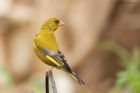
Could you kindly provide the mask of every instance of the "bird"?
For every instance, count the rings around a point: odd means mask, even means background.
[[[73,78],[81,85],[85,85],[85,82],[72,70],[67,61],[67,60],[64,55],[60,50],[59,45],[58,47],[57,41],[55,35],[55,31],[60,27],[64,25],[64,21],[63,23],[59,18],[48,18],[42,25],[39,32],[36,33],[33,39],[33,49],[37,57],[44,63],[52,67],[53,68],[59,69],[65,72]]]

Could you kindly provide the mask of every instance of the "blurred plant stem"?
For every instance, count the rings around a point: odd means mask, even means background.
[[[128,62],[130,59],[131,55],[128,51],[128,50],[122,47],[118,44],[113,42],[107,42],[103,43],[98,47],[104,50],[106,50],[114,53],[118,56],[120,57],[123,62],[122,63],[124,66],[128,64]]]

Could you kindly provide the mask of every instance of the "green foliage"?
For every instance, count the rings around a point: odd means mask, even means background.
[[[1,89],[6,88],[10,88],[8,87],[12,86],[13,82],[13,79],[11,74],[9,70],[5,67],[1,65],[0,68],[0,87],[1,85],[0,89],[3,88]]]
[[[136,47],[133,51],[131,55],[126,49],[122,47],[117,44],[108,42],[109,43],[106,43],[102,44],[102,48],[106,50],[108,50],[114,53],[120,57],[124,67],[124,70],[120,71],[118,74],[118,78],[116,82],[116,87],[120,87],[118,88],[122,89],[127,86],[132,88],[133,89],[133,93],[140,93],[140,49]]]

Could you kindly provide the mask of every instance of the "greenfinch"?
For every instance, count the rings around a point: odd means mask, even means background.
[[[83,85],[85,84],[83,80],[79,78],[79,76],[75,73],[74,73],[68,64],[66,59],[64,55],[59,49],[59,47],[57,43],[55,35],[55,31],[61,26],[65,24],[58,18],[49,18],[49,19],[45,21],[41,27],[41,30],[37,33],[36,34],[34,38],[33,39],[33,48],[35,53],[40,60],[46,64],[55,68],[62,70],[67,73],[73,78],[78,81],[78,82],[81,86],[82,83]]]

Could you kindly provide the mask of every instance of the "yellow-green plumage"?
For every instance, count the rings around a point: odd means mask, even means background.
[[[35,53],[40,60],[46,64],[57,68],[62,70],[68,73],[69,74],[81,84],[84,84],[84,82],[79,78],[77,74],[74,73],[66,62],[66,61],[63,55],[59,50],[58,52],[59,48],[55,37],[55,32],[58,27],[59,27],[61,22],[60,21],[58,18],[49,18],[48,20],[44,22],[44,23],[41,27],[41,29],[35,36],[33,40],[33,48],[35,52]]]
[[[40,31],[36,36],[34,40],[34,42],[35,42],[37,46],[51,49],[51,50],[56,51],[59,49],[57,43],[56,44],[56,39],[54,35],[54,32],[51,32],[47,31],[49,32],[45,31]]]
[[[41,29],[36,35],[33,41],[37,44],[36,45],[41,47],[48,48],[54,51],[57,51],[59,49],[56,41],[55,34],[54,33],[57,28],[58,28],[58,24],[54,22],[56,21],[56,22],[61,20],[54,18],[53,19],[49,19],[42,25]]]

